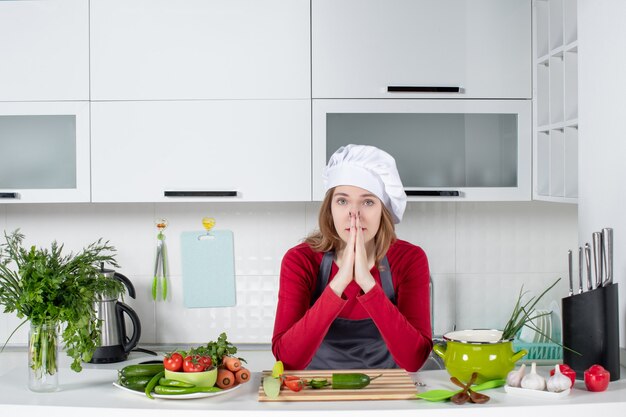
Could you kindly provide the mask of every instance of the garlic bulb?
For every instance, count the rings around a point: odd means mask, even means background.
[[[517,370],[513,370],[508,373],[506,380],[506,384],[511,387],[520,387],[521,385],[522,378],[524,377],[526,364],[522,364],[520,368]]]
[[[534,361],[531,366],[531,372],[527,375],[522,378],[521,385],[522,388],[543,391],[546,387],[546,383],[545,378],[538,374],[536,370],[536,364]]]
[[[571,384],[570,378],[562,374],[560,370],[559,365],[555,365],[555,370],[554,374],[548,379],[547,383],[547,387],[548,391],[553,392],[561,392],[566,390],[570,388]]]

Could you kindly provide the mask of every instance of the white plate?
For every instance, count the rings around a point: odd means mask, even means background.
[[[522,397],[544,399],[561,399],[566,397],[571,392],[571,388],[564,391],[558,393],[547,391],[543,391],[521,388],[505,385],[504,388],[507,393]]]
[[[241,383],[231,388],[216,392],[204,392],[188,394],[176,395],[168,395],[152,394],[154,398],[169,399],[175,400],[194,399],[205,398],[220,395],[231,392],[241,387]],[[147,398],[144,392],[136,391],[122,386],[115,382],[112,382],[114,386],[124,391],[134,394],[142,396]]]

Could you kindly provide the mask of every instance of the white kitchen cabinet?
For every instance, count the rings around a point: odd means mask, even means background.
[[[90,202],[90,179],[89,102],[0,102],[0,154],[2,158],[0,165],[0,203],[40,202]]]
[[[323,200],[322,171],[331,155],[340,147],[351,143],[376,146],[388,152],[394,157],[406,191],[410,201],[522,201],[531,199],[531,102],[527,100],[386,100],[382,99],[360,100],[317,100],[313,101],[313,200]]]
[[[234,99],[299,99],[310,98],[310,4],[307,0],[91,0],[91,100]]]
[[[534,22],[534,55],[533,66],[535,78],[534,89],[535,97],[533,109],[534,115],[534,165],[533,198],[537,200],[570,203],[578,203],[578,64],[577,19],[577,0],[535,0],[533,4]]]
[[[89,100],[89,0],[50,0],[48,1],[0,1],[0,101],[81,100]]]
[[[234,201],[311,201],[310,100],[213,100],[207,101],[92,102],[92,197],[94,202]]]
[[[531,98],[531,0],[312,0],[312,98],[432,98]],[[393,86],[399,91],[388,91]]]

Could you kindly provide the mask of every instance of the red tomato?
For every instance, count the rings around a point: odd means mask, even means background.
[[[572,369],[566,364],[560,364],[559,367],[560,372],[571,380],[571,384],[570,388],[574,386],[576,378],[576,372]],[[554,375],[555,371],[553,368],[550,372],[550,376]]]
[[[586,386],[588,390],[594,392],[598,392],[606,390],[609,384],[610,378],[610,373],[600,365],[593,365],[584,372],[584,381]]]
[[[198,362],[204,366],[206,371],[207,370],[212,366],[212,360],[210,356],[200,356],[198,360]]]
[[[165,369],[176,372],[180,371],[183,365],[183,358],[181,354],[177,352],[173,352],[165,356],[163,362]]]
[[[201,372],[205,370],[205,366],[199,362],[199,356],[188,356],[184,358],[183,365],[183,371],[186,372]]]
[[[300,380],[301,378],[297,376],[293,375],[289,375],[285,376],[281,376],[282,386],[285,386],[286,385],[286,381],[291,380]]]
[[[289,388],[292,391],[297,392],[302,390],[304,386],[304,383],[301,378],[295,377],[297,378],[292,378],[286,379],[285,378],[284,383],[288,389]]]

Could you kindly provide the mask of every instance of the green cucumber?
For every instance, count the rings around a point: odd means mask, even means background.
[[[314,389],[320,389],[325,387],[329,385],[329,382],[325,379],[314,379],[316,378],[309,380],[308,385],[310,386]]]
[[[119,372],[120,377],[124,377],[127,378],[131,377],[148,376],[153,376],[162,371],[164,371],[164,367],[162,363],[160,364],[143,364],[129,365],[121,369]]]
[[[222,389],[218,387],[196,387],[198,386],[190,387],[176,387],[170,386],[158,385],[154,387],[154,393],[161,395],[181,395],[197,393],[213,393],[222,391]]]
[[[118,383],[122,386],[134,390],[139,391],[143,391],[152,378],[152,376],[123,377],[119,376]]]
[[[367,375],[362,373],[333,373],[332,376],[332,389],[360,389],[365,387],[370,384],[371,381],[383,375],[381,373],[375,377],[371,378]]]

